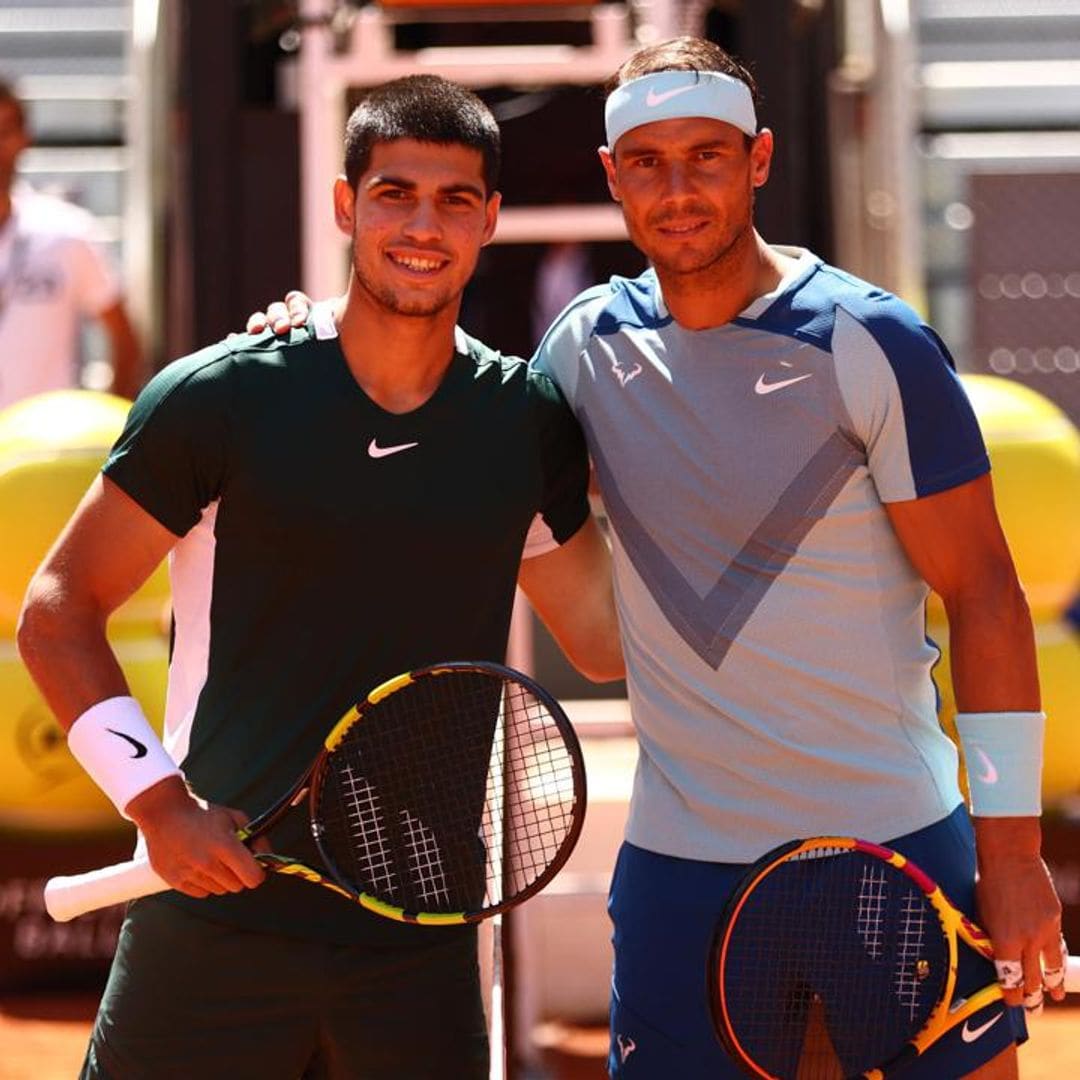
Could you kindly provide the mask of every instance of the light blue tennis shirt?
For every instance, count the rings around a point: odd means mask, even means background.
[[[653,271],[586,290],[558,317],[533,361],[555,379],[584,427],[613,532],[616,593],[623,636],[631,711],[641,744],[626,837],[651,851],[704,860],[747,862],[789,838],[836,832],[881,841],[919,829],[949,814],[960,802],[955,748],[939,725],[931,669],[939,653],[925,635],[926,586],[905,558],[883,504],[931,495],[979,477],[990,468],[978,425],[943,344],[905,303],[802,250],[780,249],[798,262],[779,285],[725,325],[702,331],[684,330],[667,312]]]

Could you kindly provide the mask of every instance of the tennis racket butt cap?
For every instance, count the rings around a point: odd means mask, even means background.
[[[1067,961],[1065,975],[1064,987],[1067,993],[1080,993],[1080,956],[1070,956]]]

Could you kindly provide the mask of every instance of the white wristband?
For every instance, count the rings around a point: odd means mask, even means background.
[[[966,765],[972,814],[982,817],[1040,816],[1041,812],[1041,789],[1045,714],[1041,712],[958,713],[956,723]]]
[[[125,808],[135,797],[163,779],[180,773],[133,697],[123,696],[104,700],[91,707],[78,717],[68,732],[68,748],[89,775],[126,818]]]

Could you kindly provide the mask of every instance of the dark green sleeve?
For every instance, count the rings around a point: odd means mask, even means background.
[[[590,512],[588,497],[589,462],[582,430],[558,388],[547,375],[537,371],[530,371],[529,376],[532,409],[537,422],[543,479],[543,490],[540,509],[541,515],[556,540],[561,544],[574,535],[586,521]]]
[[[197,523],[204,509],[220,496],[225,478],[229,423],[228,393],[232,358],[228,349],[216,345],[168,365],[147,384],[133,404],[123,430],[103,466],[103,473],[158,521],[177,536],[182,536]]]

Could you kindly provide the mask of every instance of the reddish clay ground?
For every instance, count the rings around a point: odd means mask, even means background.
[[[77,1076],[93,1012],[95,999],[85,996],[44,995],[0,998],[0,1080],[73,1080]],[[1048,1009],[1038,1024],[1031,1041],[1021,1050],[1021,1080],[1068,1080],[1080,1076],[1080,1005]],[[589,1028],[557,1028],[551,1025],[545,1027],[544,1042],[552,1047],[544,1051],[544,1059],[550,1070],[550,1080],[605,1080],[603,1057],[606,1050],[606,1034],[601,1030]]]

